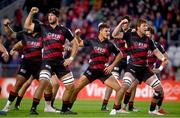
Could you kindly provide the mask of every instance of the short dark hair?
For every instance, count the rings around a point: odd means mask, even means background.
[[[60,14],[59,9],[55,8],[50,8],[52,9],[49,9],[48,13],[51,13],[57,16],[58,18]]]
[[[139,18],[136,24],[136,28],[141,26],[141,24],[146,23],[147,23],[147,20],[142,18]]]
[[[147,30],[148,32],[149,30],[151,34],[155,34],[155,29],[151,26],[149,26]]]
[[[99,31],[105,28],[110,28],[110,26],[106,23],[102,23],[102,22],[98,24],[98,31]]]
[[[125,15],[124,18],[123,16],[121,20],[127,19],[129,23],[130,21],[131,23],[131,17],[129,15]]]

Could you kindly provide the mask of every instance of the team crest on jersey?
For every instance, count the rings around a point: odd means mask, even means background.
[[[134,44],[135,47],[140,48],[147,48],[148,46],[146,43],[136,42]]]
[[[27,41],[27,45],[32,45],[30,46],[38,47],[42,45],[40,44],[42,43],[38,42]]]
[[[62,36],[61,34],[49,33],[48,32],[47,38],[49,39],[60,40]]]
[[[99,47],[95,46],[94,49],[96,51],[99,53],[105,53],[106,49]]]

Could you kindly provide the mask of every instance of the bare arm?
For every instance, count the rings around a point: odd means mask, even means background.
[[[123,34],[125,34],[119,30],[121,29],[123,23],[128,22],[128,21],[129,20],[125,19],[123,20],[117,25],[112,33],[112,37],[118,39],[122,39],[123,38]]]
[[[2,52],[2,55],[1,55],[6,62],[9,60],[9,55],[5,47],[0,43],[0,52]]]
[[[156,48],[153,52],[156,57],[160,60],[161,60],[163,65],[167,65],[168,61],[168,58],[159,51],[160,50]]]
[[[33,18],[33,15],[39,11],[40,10],[36,7],[32,7],[31,10],[28,15],[26,19],[24,24],[24,28],[31,32],[35,31],[34,30],[34,26],[36,25],[32,22]]]
[[[122,52],[119,52],[117,56],[115,58],[112,64],[110,65],[114,68],[121,59],[123,56]]]
[[[4,53],[8,53],[5,47],[0,43],[0,52]]]
[[[12,48],[12,50],[19,50],[23,48],[23,46],[22,41],[20,41],[16,43]]]
[[[11,20],[10,22],[10,19],[6,18],[4,19],[3,20],[4,30],[7,34],[8,35],[13,38],[16,38],[16,32],[13,31],[9,24],[10,24]]]
[[[10,52],[10,55],[12,55],[17,51],[23,48],[23,46],[22,41],[20,41],[16,43],[12,48]]]
[[[121,52],[119,52],[115,58],[112,64],[107,67],[104,69],[105,73],[107,73],[108,74],[109,72],[110,74],[113,69],[121,59],[123,56]]]
[[[76,38],[75,38],[70,42],[72,43],[71,56],[69,56],[75,58],[76,55],[78,51],[78,41],[77,43]]]
[[[75,32],[75,37],[78,44],[78,46],[83,47],[84,45],[84,41],[80,38],[81,32],[81,30],[80,29],[76,29]]]

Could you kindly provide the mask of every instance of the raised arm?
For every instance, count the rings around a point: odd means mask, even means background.
[[[129,21],[126,19],[123,20],[121,20],[121,21],[115,28],[112,33],[112,37],[116,39],[122,39],[123,38],[123,34],[125,33],[121,32],[122,23],[123,24],[127,22]]]
[[[28,30],[29,32],[33,32],[34,30],[35,25],[32,21],[33,19],[33,15],[39,12],[39,9],[36,7],[32,7],[31,10],[28,15],[26,19],[24,24],[24,28]]]
[[[4,31],[8,34],[7,35],[13,38],[16,38],[16,32],[14,32],[10,26],[10,22],[11,22],[9,18],[5,18],[4,20],[3,18],[3,22],[4,28],[3,27]]]
[[[75,37],[76,41],[78,44],[78,46],[83,47],[84,46],[84,42],[81,38],[80,36],[81,34],[81,30],[80,29],[76,29],[75,32]]]

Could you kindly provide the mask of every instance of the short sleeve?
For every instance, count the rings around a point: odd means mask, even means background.
[[[153,42],[150,38],[149,41],[149,49],[152,51],[156,49],[157,47],[155,45],[154,40]]]
[[[165,50],[160,43],[156,42],[156,44],[155,42],[156,46],[163,55],[165,52]]]
[[[33,23],[35,24],[34,27],[34,32],[41,32],[41,28],[42,24],[38,23]]]
[[[24,38],[23,37],[24,32],[22,31],[18,32],[16,34],[16,38],[19,42],[20,41]]]
[[[116,56],[120,51],[115,44],[111,42],[110,48],[110,52],[115,54]]]
[[[71,29],[65,28],[65,38],[69,40],[71,42],[74,38],[74,37],[71,31],[69,30]]]

